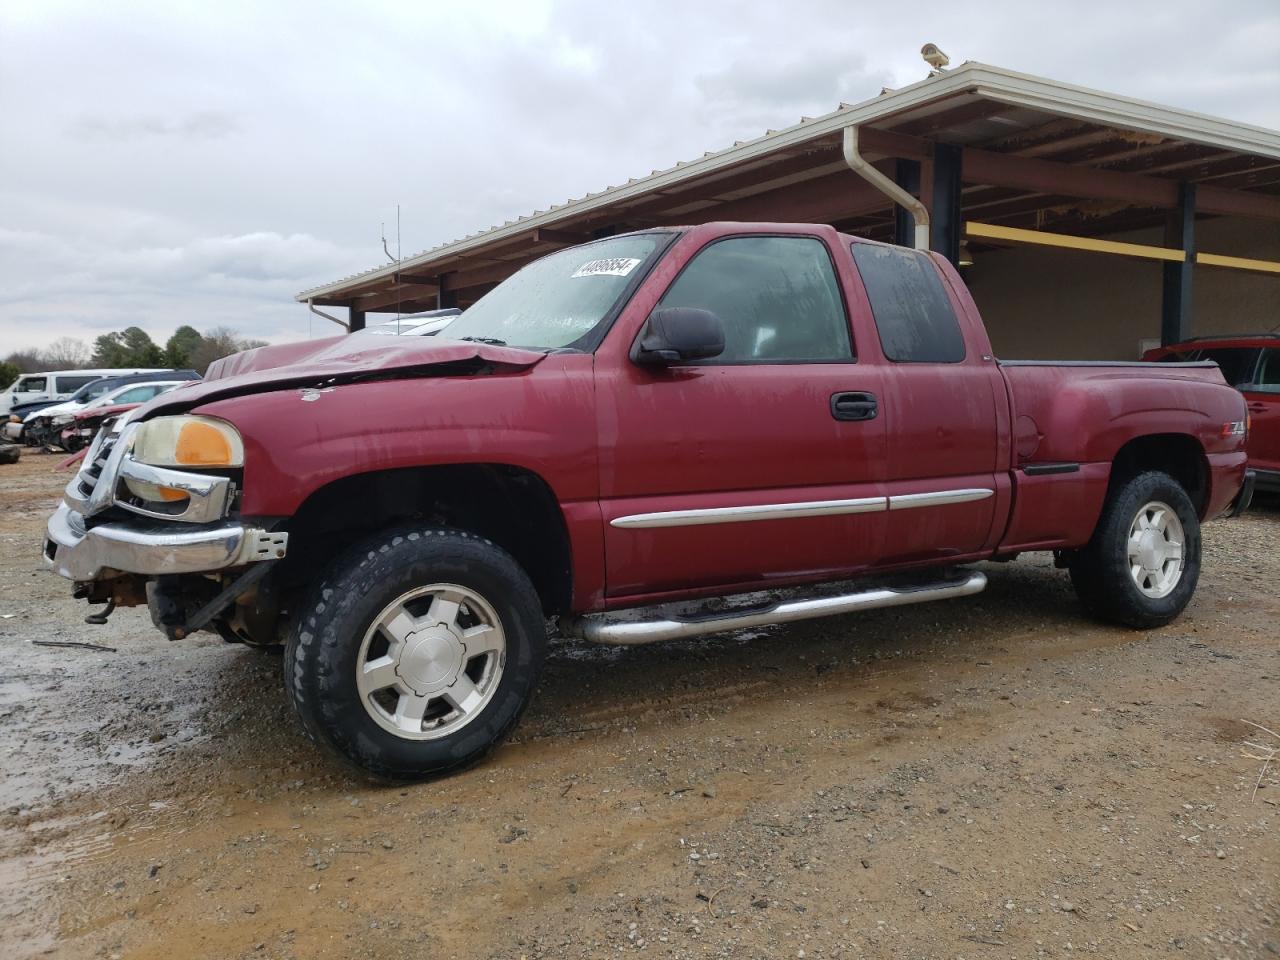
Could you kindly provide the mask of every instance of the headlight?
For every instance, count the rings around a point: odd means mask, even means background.
[[[51,424],[54,426],[61,426],[72,422],[74,418],[70,415],[63,415],[51,418]]]
[[[230,467],[243,467],[244,452],[241,437],[232,424],[210,417],[190,415],[162,417],[144,422],[138,427],[133,444],[133,456],[137,461],[154,466]]]

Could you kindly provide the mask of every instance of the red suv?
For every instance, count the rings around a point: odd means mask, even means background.
[[[1218,364],[1226,381],[1244,394],[1250,416],[1247,449],[1250,465],[1256,472],[1257,489],[1280,492],[1280,334],[1253,334],[1247,335],[1206,337],[1148,351],[1142,359],[1154,361],[1212,361]]]

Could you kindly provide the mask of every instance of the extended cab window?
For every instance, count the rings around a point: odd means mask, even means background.
[[[927,256],[915,250],[869,243],[857,243],[852,246],[853,256],[865,287],[884,352],[889,360],[899,362],[961,362],[965,356],[965,345],[959,325],[935,266]]]
[[[750,236],[729,238],[711,243],[692,259],[663,297],[660,307],[694,307],[709,310],[721,318],[725,329],[725,351],[707,363],[720,364],[845,361],[853,359],[848,324],[831,258],[820,239],[805,237]]]

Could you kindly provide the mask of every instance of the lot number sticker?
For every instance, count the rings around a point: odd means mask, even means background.
[[[593,276],[613,276],[626,277],[642,260],[638,258],[617,257],[592,260],[581,265],[571,276],[575,278]]]

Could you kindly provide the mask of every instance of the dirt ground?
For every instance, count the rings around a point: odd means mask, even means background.
[[[619,651],[557,641],[539,694],[513,739],[481,767],[435,784],[389,788],[357,780],[303,739],[281,687],[279,659],[207,636],[167,644],[138,609],[118,611],[106,627],[87,626],[65,583],[40,567],[42,524],[67,476],[52,472],[56,457],[34,455],[0,472],[0,957],[504,958],[650,956],[951,958],[1280,956],[1280,770],[1245,756],[1245,741],[1280,743],[1244,721],[1280,730],[1280,506],[1264,504],[1245,519],[1206,526],[1202,585],[1189,611],[1170,627],[1143,634],[1093,624],[1078,612],[1065,575],[1040,556],[986,568],[992,583],[983,596],[700,641]],[[103,643],[112,651],[37,645],[52,640]]]

